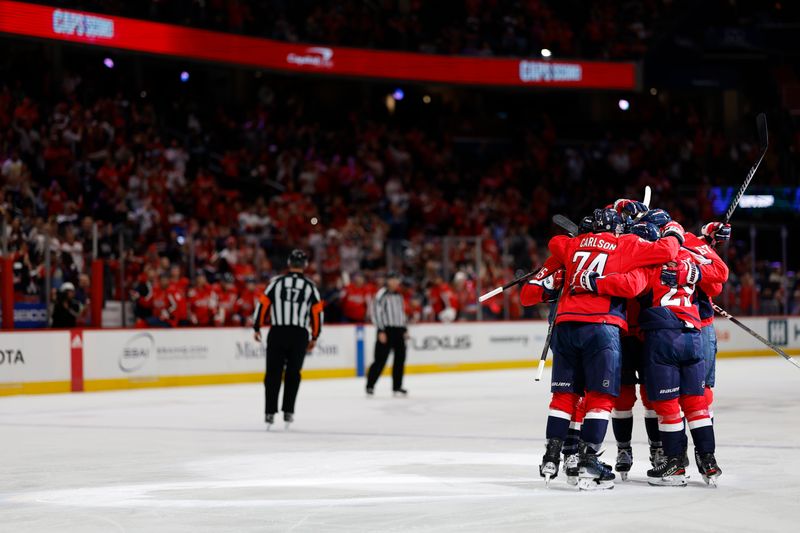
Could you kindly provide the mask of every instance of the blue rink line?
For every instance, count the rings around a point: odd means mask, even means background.
[[[188,427],[184,428],[159,426],[125,426],[74,424],[30,423],[8,422],[0,422],[0,427],[27,427],[43,429],[54,428],[104,430],[141,431],[141,430],[160,431],[226,433],[257,433],[273,435],[283,434],[290,435],[374,437],[396,438],[401,437],[411,438],[473,440],[505,441],[514,442],[535,442],[543,439],[537,437],[517,437],[455,434],[431,434],[409,433],[320,431],[292,429],[288,431],[278,431],[268,432],[262,428],[242,429],[206,428]],[[774,445],[757,443],[753,444],[719,443],[715,447],[723,448],[765,449],[780,450],[800,450],[800,446]],[[649,445],[644,441],[631,441],[636,445]],[[609,450],[615,446],[612,441],[605,447]]]
[[[356,328],[356,375],[359,377],[365,377],[365,350],[364,343],[365,329],[363,325],[358,325]]]

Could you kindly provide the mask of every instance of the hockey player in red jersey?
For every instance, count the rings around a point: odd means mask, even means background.
[[[692,252],[711,262],[702,266],[703,277],[698,284],[696,293],[701,321],[701,331],[706,371],[706,394],[710,415],[713,420],[713,388],[715,384],[715,369],[717,345],[717,340],[714,325],[714,311],[711,298],[718,296],[722,291],[724,283],[727,282],[729,271],[728,267],[713,248],[717,243],[729,240],[731,235],[731,228],[729,224],[723,224],[719,222],[711,222],[703,226],[701,230],[702,238],[687,232],[685,247]]]
[[[620,368],[620,330],[627,330],[623,299],[589,293],[575,294],[565,292],[560,299],[552,340],[554,357],[551,386],[553,395],[547,425],[547,445],[540,472],[547,482],[557,475],[561,451],[579,396],[585,393],[586,415],[581,430],[579,485],[581,489],[613,488],[614,475],[600,464],[597,454],[604,439],[615,397],[619,394]],[[652,243],[630,234],[621,235],[624,220],[612,209],[597,209],[593,215],[593,233],[576,237],[556,236],[548,243],[552,254],[533,281],[542,280],[561,268],[566,268],[566,279],[572,279],[577,272],[603,274],[626,272],[644,266],[659,265],[674,259],[683,241],[683,228],[675,222],[668,223],[661,232],[665,239]],[[532,305],[541,302],[542,288],[530,282],[521,291],[522,305]]]
[[[681,248],[675,260],[668,263],[668,268],[657,267],[641,268],[625,273],[617,273],[606,276],[590,271],[577,272],[570,289],[579,294],[587,291],[593,294],[629,298],[638,296],[641,304],[640,327],[644,332],[645,378],[647,394],[659,418],[659,429],[666,459],[647,472],[648,480],[651,485],[682,486],[686,484],[685,467],[685,432],[681,409],[685,414],[699,459],[698,466],[705,481],[714,483],[721,472],[714,457],[715,439],[704,392],[705,384],[705,368],[702,353],[700,331],[701,322],[698,307],[692,302],[696,285],[701,277],[701,269],[695,262],[695,254]]]
[[[617,456],[614,469],[621,475],[621,479],[626,480],[633,463],[633,454],[631,445],[633,426],[633,410],[636,400],[636,385],[639,384],[639,392],[645,411],[645,427],[650,447],[650,460],[653,467],[664,456],[658,426],[657,414],[648,400],[644,383],[644,371],[643,336],[638,320],[640,305],[636,298],[626,299],[626,313],[628,329],[622,336],[621,343],[622,354],[620,394],[615,400],[611,416],[612,428],[617,444]],[[629,232],[651,242],[657,241],[660,236],[660,230],[656,225],[646,222],[639,222],[630,227]]]

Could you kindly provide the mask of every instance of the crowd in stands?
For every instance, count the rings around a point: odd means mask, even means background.
[[[574,0],[384,0],[377,2],[354,0],[235,0],[130,2],[121,0],[72,0],[57,2],[59,6],[161,21],[222,31],[249,34],[285,41],[446,54],[497,56],[538,56],[544,47],[557,56],[611,59],[633,59],[642,57],[658,23],[665,25],[674,2],[663,0],[631,0],[624,2],[597,2],[587,9]]]
[[[369,108],[349,110],[326,122],[296,86],[274,88],[266,79],[241,114],[220,106],[201,112],[186,102],[151,99],[129,90],[98,97],[95,84],[75,72],[44,97],[21,79],[0,84],[0,181],[5,238],[14,263],[14,288],[18,301],[44,301],[48,285],[54,302],[63,283],[72,283],[77,301],[87,304],[91,259],[105,260],[106,299],[132,300],[140,324],[247,324],[253,294],[284,267],[287,250],[301,246],[312,254],[310,273],[323,289],[329,321],[363,321],[367,302],[388,269],[402,272],[412,313],[417,320],[458,320],[531,317],[542,310],[522,310],[514,292],[477,307],[476,294],[543,263],[552,213],[563,212],[575,218],[620,196],[638,197],[645,184],[653,185],[658,203],[691,229],[714,217],[709,198],[710,185],[739,181],[758,150],[751,137],[732,141],[705,123],[691,106],[676,103],[660,113],[646,113],[623,134],[609,134],[569,144],[560,140],[559,125],[546,114],[515,134],[502,156],[471,157],[451,132],[466,129],[471,118],[453,114],[445,125],[424,127],[379,116]],[[733,274],[725,300],[734,312],[800,312],[800,290],[782,265],[758,264],[754,277],[746,236],[735,236],[728,252]],[[767,162],[764,180],[780,179]]]

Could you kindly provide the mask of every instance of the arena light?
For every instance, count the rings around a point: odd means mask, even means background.
[[[106,57],[103,61],[104,66],[109,69],[113,69],[114,67],[114,62],[112,58]]]
[[[746,194],[741,197],[739,204],[742,208],[767,208],[772,207],[775,203],[775,199],[774,195],[748,195]]]
[[[618,102],[618,106],[620,110],[624,111],[628,111],[630,108],[630,102],[626,99],[620,99]]]
[[[392,95],[394,99],[398,101],[402,101],[404,98],[404,92],[401,88],[396,88]]]
[[[318,223],[319,222],[317,217],[312,217],[310,221],[311,225],[316,226]]]
[[[184,83],[188,82],[190,78],[190,75],[188,71],[182,71],[180,74],[180,81]]]
[[[431,96],[426,94],[427,95],[424,95],[422,99],[424,104],[430,104],[431,102]]]
[[[543,48],[540,53],[543,58],[549,58],[552,56],[552,52],[548,49],[547,48]]]

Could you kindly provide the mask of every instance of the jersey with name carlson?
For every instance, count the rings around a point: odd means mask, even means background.
[[[665,238],[655,242],[650,242],[632,234],[616,235],[612,233],[588,233],[576,237],[558,236],[551,238],[548,246],[552,254],[536,277],[543,279],[559,268],[565,268],[565,288],[579,270],[589,270],[597,272],[602,276],[614,273],[625,273],[640,267],[660,265],[674,259],[680,247],[677,238]],[[571,321],[618,325],[622,330],[627,330],[624,298],[588,293],[571,294],[566,288],[561,294],[555,324]],[[531,305],[522,299],[523,305]]]

